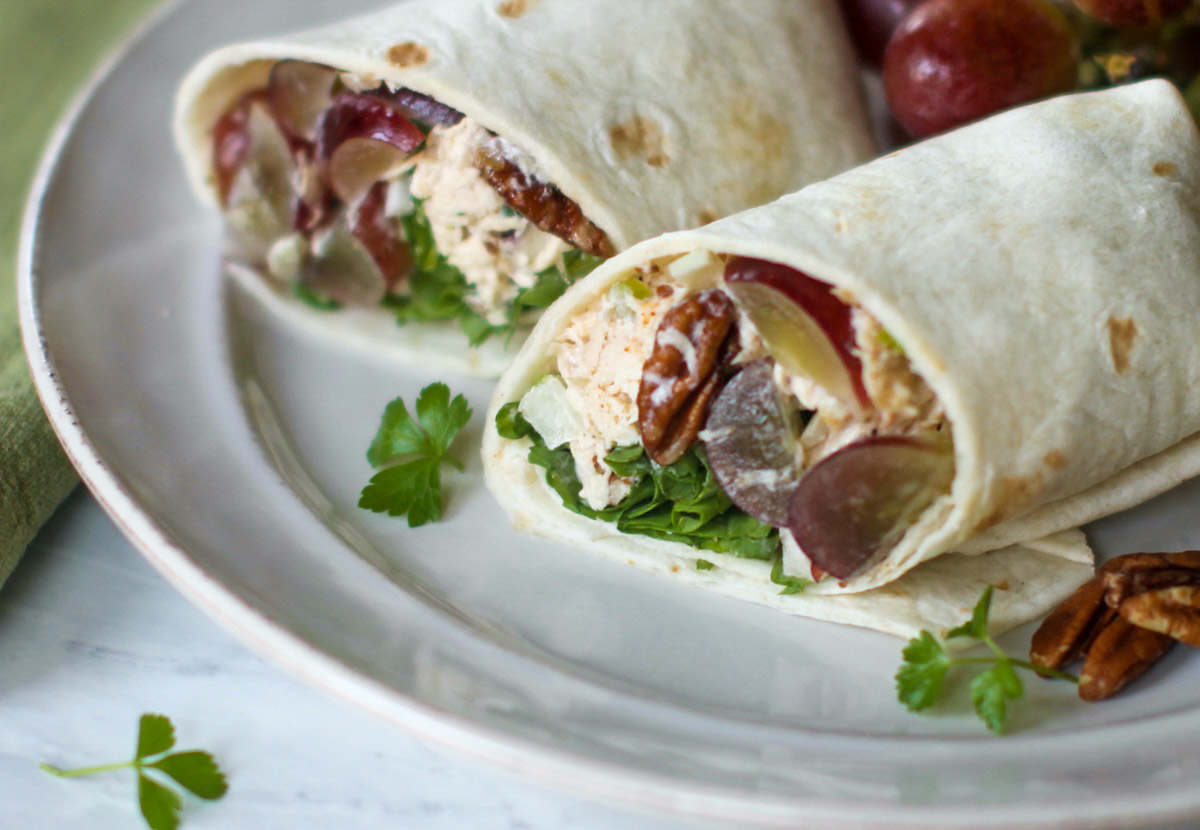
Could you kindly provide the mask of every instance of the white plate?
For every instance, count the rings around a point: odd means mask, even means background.
[[[60,436],[94,493],[143,553],[188,596],[269,656],[378,715],[445,745],[591,796],[745,824],[825,826],[1039,825],[1132,824],[1200,814],[1200,660],[1180,648],[1133,693],[1102,706],[1082,706],[1065,685],[1032,681],[1009,738],[988,737],[961,702],[932,718],[907,715],[895,701],[891,684],[902,643],[879,635],[787,618],[771,611],[687,589],[515,534],[482,487],[477,445],[488,384],[445,378],[469,395],[477,413],[459,451],[472,459],[466,474],[451,479],[448,521],[418,530],[356,509],[356,497],[370,475],[364,454],[385,403],[441,377],[294,333],[218,278],[218,226],[189,195],[167,131],[173,89],[187,67],[205,51],[226,41],[321,22],[375,5],[367,0],[194,0],[165,15],[98,81],[51,152],[26,228],[21,284],[24,331],[39,388]],[[1090,530],[1102,553],[1200,546],[1200,522],[1193,508],[1200,486],[1190,486]],[[1015,650],[1027,646],[1028,631],[1007,640]]]

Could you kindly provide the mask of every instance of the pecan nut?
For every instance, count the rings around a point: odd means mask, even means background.
[[[1030,655],[1031,662],[1040,667],[1057,670],[1076,662],[1088,653],[1097,636],[1108,626],[1117,615],[1116,611],[1105,603],[1106,588],[1101,578],[1094,578],[1082,586],[1067,600],[1049,615],[1033,636]]]
[[[720,367],[726,365],[738,348],[734,326],[735,308],[729,297],[719,290],[708,290],[688,298],[666,313],[657,331],[653,349],[644,366],[638,397],[639,428],[647,455],[660,466],[667,466],[682,457],[696,440],[706,420],[708,407],[724,380]]]
[[[1193,647],[1200,648],[1200,585],[1189,584],[1148,591],[1132,596],[1122,602],[1119,609],[1121,617],[1130,623],[1144,629],[1162,634]]]
[[[553,185],[527,174],[516,162],[505,156],[502,144],[494,138],[479,149],[476,159],[476,165],[482,175],[510,208],[520,213],[542,231],[555,235],[588,254],[602,258],[610,258],[617,252],[607,234],[588,219],[578,204]]]
[[[1183,585],[1200,586],[1200,551],[1189,551],[1178,553],[1134,554],[1113,559],[1100,570],[1106,587],[1106,601],[1112,608],[1119,608],[1126,599],[1144,593]]]
[[[1139,627],[1117,616],[1099,633],[1087,654],[1080,674],[1079,697],[1085,701],[1094,702],[1112,697],[1131,682],[1144,674],[1168,652],[1175,642],[1171,637]]]

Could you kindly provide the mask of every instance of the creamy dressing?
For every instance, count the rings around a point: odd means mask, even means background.
[[[597,510],[617,504],[629,493],[629,483],[616,476],[602,460],[615,447],[640,443],[637,400],[645,363],[656,344],[677,348],[691,373],[696,371],[698,358],[692,343],[678,330],[657,331],[664,315],[692,292],[719,285],[723,261],[705,250],[639,270],[652,291],[642,300],[619,283],[576,317],[556,343],[557,368],[566,386],[566,401],[578,416],[582,431],[569,444],[587,503]],[[859,308],[852,309],[858,354],[863,364],[864,384],[874,405],[863,412],[849,413],[841,402],[807,377],[791,374],[776,365],[774,379],[782,393],[795,399],[802,410],[814,413],[797,441],[798,464],[805,470],[854,442],[878,435],[904,435],[949,429],[941,404],[874,318]],[[740,364],[767,357],[765,346],[746,314],[739,313]],[[664,402],[671,395],[673,379],[647,375],[653,401]],[[744,484],[770,484],[779,475],[776,471],[746,471]],[[795,550],[788,560],[800,564],[804,556]],[[699,440],[713,437],[705,430]],[[806,575],[784,568],[789,575]]]

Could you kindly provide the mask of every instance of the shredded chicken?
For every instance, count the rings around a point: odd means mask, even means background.
[[[538,229],[524,217],[506,209],[505,203],[479,172],[475,164],[479,145],[491,137],[489,132],[470,118],[465,118],[453,127],[433,127],[424,148],[410,160],[412,195],[424,201],[424,209],[430,221],[437,249],[462,272],[475,291],[467,301],[493,324],[504,323],[507,305],[521,288],[533,286],[538,273],[557,263],[571,247],[559,238]]]
[[[626,284],[617,284],[589,309],[577,316],[558,341],[557,362],[559,373],[567,387],[567,397],[573,409],[582,417],[584,437],[569,443],[583,487],[582,498],[596,510],[620,503],[629,492],[631,483],[617,476],[602,460],[615,448],[639,443],[637,398],[644,365],[650,355],[661,319],[686,293],[686,287],[670,283],[662,273],[656,271],[645,278],[651,289],[649,298],[637,299]]]

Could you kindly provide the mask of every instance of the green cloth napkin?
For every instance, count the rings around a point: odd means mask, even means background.
[[[41,410],[22,350],[16,314],[15,263],[18,230],[25,198],[43,148],[53,126],[73,94],[117,37],[159,0],[0,0],[0,121],[0,586],[4,583],[34,535],[78,481]]]

